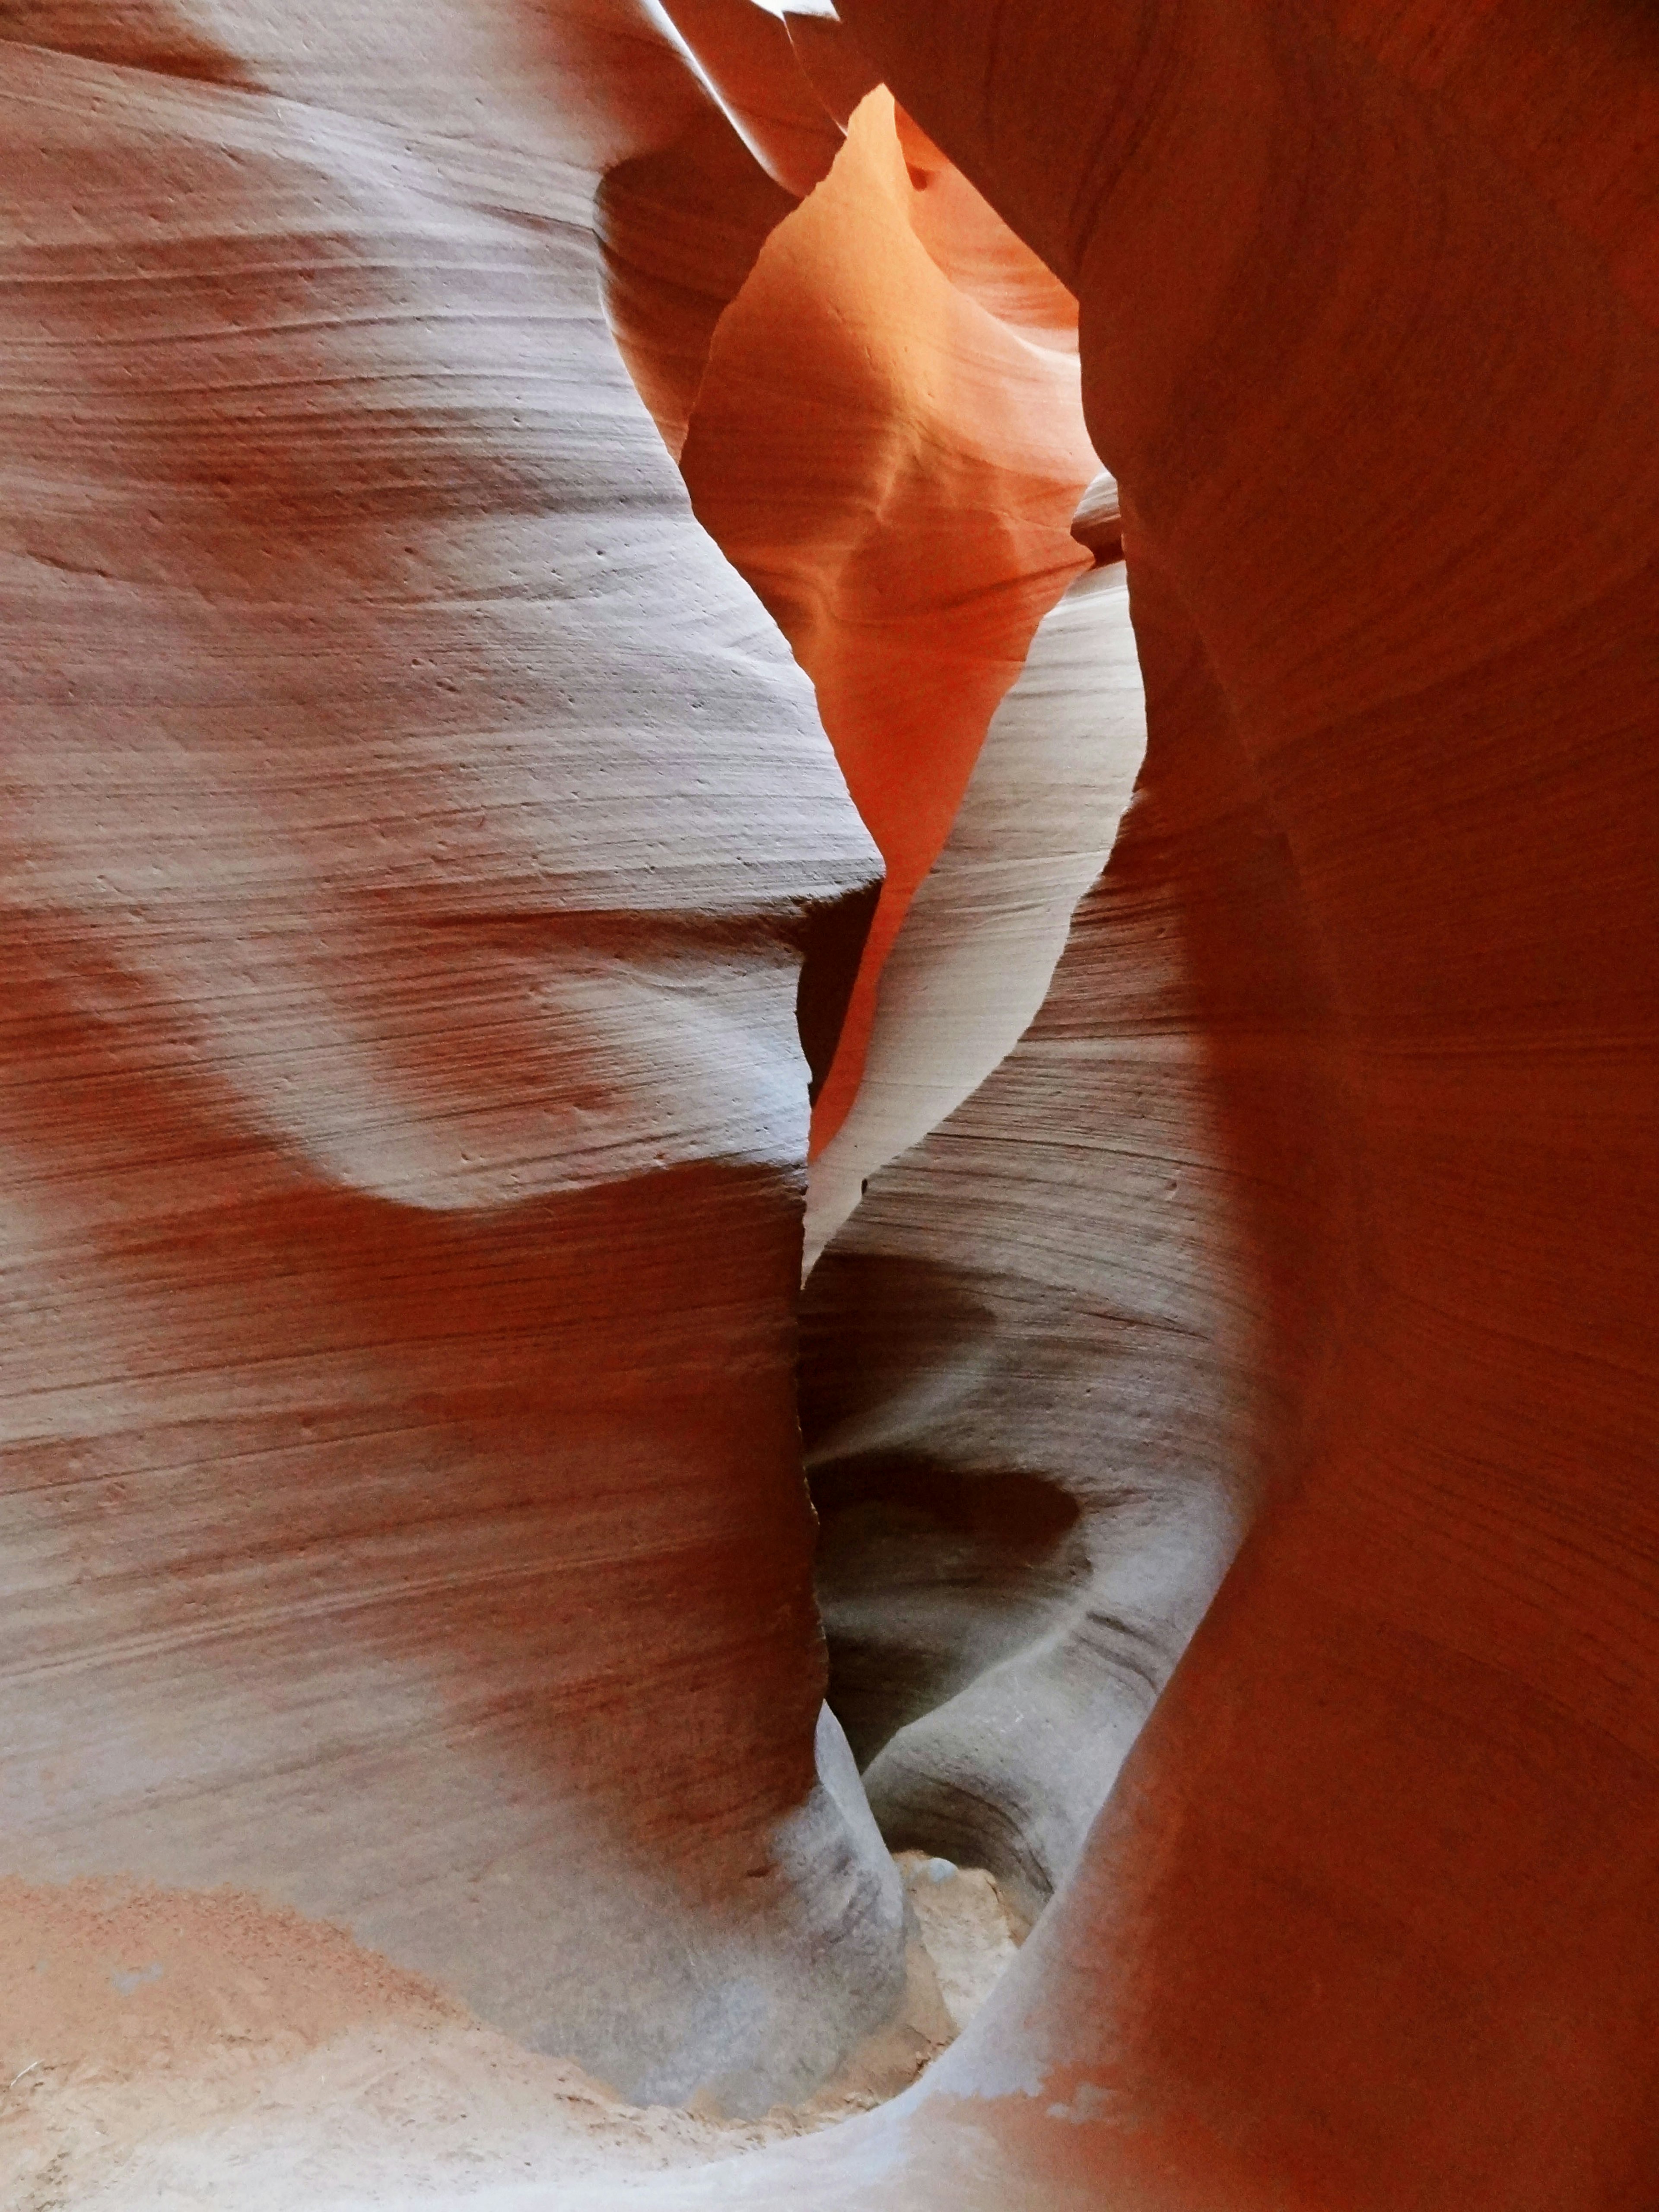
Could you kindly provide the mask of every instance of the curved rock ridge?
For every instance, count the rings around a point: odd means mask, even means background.
[[[806,40],[754,0],[675,0],[661,18],[677,37],[690,71],[710,94],[672,134],[659,131],[650,149],[607,167],[597,198],[598,225],[605,255],[607,307],[620,350],[670,449],[678,459],[706,368],[715,325],[750,273],[761,246],[774,228],[828,173],[853,106],[872,84],[837,21],[805,19]]]
[[[484,2124],[510,2138],[520,2090],[599,2136],[617,2108],[561,2067],[558,2087],[453,2013],[458,2000],[636,2098],[697,2108],[521,2179],[341,2184],[332,2212],[1650,2212],[1659,2172],[1659,1528],[1653,605],[1659,578],[1659,28],[1626,0],[75,0],[0,9],[0,613],[9,764],[0,1971],[50,1978],[66,1943],[63,2013],[0,2005],[9,2037],[288,2009],[304,2045],[276,2096],[451,2111],[493,2069]],[[1121,667],[1122,556],[1145,689],[1146,757],[1097,878],[1013,1048],[954,1000],[952,961],[1024,1008],[1074,892],[1031,866],[1010,934],[940,926],[917,895],[941,852],[941,917],[990,793],[1058,750],[1082,663]],[[913,1996],[907,1898],[887,1842],[984,1865],[1024,1917],[1048,1901],[1018,1958],[927,2077],[879,2111],[726,2160],[710,2112],[804,2098]],[[804,1031],[823,1073],[876,878],[889,868],[845,1037],[816,1104],[828,1164],[834,1134],[898,1134],[797,1300],[808,1133]],[[1127,691],[1079,787],[1107,843]],[[663,441],[817,688],[694,523]],[[1011,687],[1054,654],[1065,721],[1040,733]],[[926,1134],[891,1108],[905,1054],[957,1054],[927,1073]],[[17,2057],[0,2101],[0,2160],[46,2062]],[[30,2167],[28,2212],[61,2203],[58,2154]],[[246,2129],[182,2155],[245,2172]]]
[[[1080,897],[1104,864],[1145,751],[1145,699],[1129,617],[1127,579],[1121,562],[1085,570],[1042,621],[1018,678],[994,714],[945,847],[916,892],[884,966],[860,1085],[842,1125],[814,1159],[809,1179],[805,1259],[808,1269],[855,1207],[872,1175],[921,1139],[970,1094],[1015,1044],[1042,1003]]]
[[[538,2048],[563,2053],[636,2099],[705,2096],[739,2112],[807,2094],[900,1997],[904,1903],[823,1694],[793,1387],[808,1084],[794,1020],[803,948],[874,892],[875,856],[775,629],[700,529],[606,331],[592,204],[600,173],[725,125],[677,49],[634,7],[234,5],[179,17],[233,58],[239,89],[140,50],[77,55],[86,10],[36,5],[0,60],[9,190],[0,240],[0,596],[7,720],[6,1386],[0,1534],[6,1568],[2,1869],[40,1881],[83,1875],[237,1888],[333,1920]]]
[[[823,6],[775,9],[787,25],[798,64],[832,117],[845,129],[860,103],[879,83],[878,73],[848,34],[825,0]]]
[[[1066,354],[1077,351],[1078,300],[1017,235],[901,106],[895,108],[895,125],[913,194],[908,208],[912,227],[932,259],[953,284],[1024,337],[1048,349]]]
[[[1032,1915],[1070,1873],[1126,1753],[1202,1614],[1267,1489],[1293,1479],[1308,1449],[1341,1274],[1328,1255],[1345,1243],[1344,1123],[1324,1035],[1330,1019],[1287,850],[1208,686],[1143,587],[1133,595],[1151,743],[1139,767],[1139,678],[1122,664],[1122,567],[1094,569],[1072,592],[1091,621],[1066,691],[1071,714],[1092,694],[1103,813],[1123,806],[1109,781],[1113,669],[1118,679],[1117,777],[1141,769],[1108,865],[1081,904],[1035,1021],[971,1096],[879,1174],[810,1278],[803,1299],[803,1425],[822,1534],[818,1582],[831,1652],[830,1699],[845,1720],[889,1841],[986,1864]],[[939,933],[957,954],[988,928],[979,920]],[[894,1051],[925,1053],[931,1034],[919,1024]]]
[[[607,305],[621,351],[672,452],[678,458],[705,371],[715,325],[744,282],[769,231],[827,175],[853,112],[878,80],[836,17],[763,8],[757,0],[677,0],[663,15],[712,100],[650,150],[607,168],[598,197],[599,228],[605,255]],[[986,216],[1012,243],[1012,235],[987,209]]]
[[[821,714],[854,799],[883,855],[886,872],[833,1068],[814,1105],[814,1148],[830,1139],[857,1093],[883,967],[912,897],[945,842],[992,714],[1024,664],[1036,626],[1085,561],[1068,526],[1080,492],[1099,466],[1082,428],[1075,362],[1034,343],[954,283],[918,233],[917,204],[949,200],[935,230],[976,252],[1003,227],[964,183],[952,199],[937,171],[920,191],[908,172],[890,95],[878,88],[860,106],[829,178],[772,233],[718,326],[680,459],[698,517],[772,611],[814,685]],[[1009,240],[1006,263],[1031,258]]]
[[[702,75],[744,143],[772,179],[798,199],[805,196],[828,173],[842,140],[842,130],[804,70],[787,24],[753,0],[661,0],[662,11],[681,34]]]

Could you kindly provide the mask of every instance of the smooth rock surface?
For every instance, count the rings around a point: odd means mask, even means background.
[[[1007,1055],[1042,1005],[1079,901],[1104,865],[1145,752],[1144,693],[1129,616],[1127,576],[1121,563],[1085,570],[1038,626],[1019,676],[994,714],[945,843],[910,903],[883,970],[861,1079],[844,1121],[811,1162],[805,1249],[808,1269],[859,1203],[871,1176],[941,1123]]]
[[[709,2095],[742,2111],[808,2094],[899,2000],[903,1902],[822,1698],[792,1381],[808,1081],[793,1019],[802,951],[840,908],[868,900],[875,865],[799,677],[766,615],[701,532],[606,329],[592,206],[599,172],[721,120],[678,52],[634,9],[248,5],[193,16],[132,9],[87,46],[85,9],[37,5],[0,58],[9,190],[0,247],[0,599],[9,777],[6,846],[4,1619],[1,1868],[40,1882],[89,1875],[239,1889],[333,1919],[518,2035],[640,2098]]]
[[[1612,5],[1469,10],[1375,0],[1037,9],[848,0],[842,12],[910,112],[1079,295],[1091,436],[1121,488],[1132,595],[1148,678],[1148,790],[1186,738],[1204,738],[1192,791],[1247,774],[1284,854],[1291,918],[1319,983],[1307,1049],[1328,1074],[1354,1201],[1303,1253],[1247,1237],[1246,1282],[1285,1264],[1333,1354],[1301,1389],[1305,1437],[1138,1741],[1071,1879],[997,1996],[919,2094],[833,2142],[750,2171],[750,2200],[860,2207],[1443,2208],[1638,2209],[1659,2173],[1655,2071],[1659,1596],[1652,1571],[1655,1198],[1653,605],[1658,546],[1656,173],[1644,155],[1659,81],[1659,39],[1642,12]],[[1257,947],[1255,908],[1225,917],[1242,966]]]
[[[1033,1916],[1076,1863],[1089,1827],[1268,1486],[1299,1473],[1317,1417],[1348,1234],[1342,1115],[1322,1031],[1328,1022],[1285,847],[1198,670],[1134,589],[1150,745],[1109,862],[1080,906],[1039,1013],[1013,1049],[947,1120],[878,1175],[804,1291],[802,1418],[822,1535],[818,1580],[831,1650],[831,1683],[889,1840],[988,1867]],[[1121,568],[1085,579],[1085,610],[1121,608]],[[1127,694],[1119,751],[1138,750],[1139,697]],[[1112,712],[1109,658],[1095,661],[1102,722]]]
[[[789,631],[899,884],[819,1132],[848,1104],[878,974],[1040,618],[1088,556],[1065,537],[1097,454],[1118,483],[1131,612],[1146,682],[1146,763],[1106,866],[1016,1049],[911,1151],[873,1176],[810,1284],[805,1410],[843,1700],[890,1832],[1054,1899],[960,2040],[881,2110],[696,2169],[647,2173],[661,2146],[505,2177],[471,2200],[493,2212],[1650,2212],[1659,2176],[1659,1527],[1655,1527],[1659,32],[1625,0],[843,0],[844,27],[878,73],[811,198],[766,126],[819,133],[770,28],[701,9],[701,81],[682,35],[622,0],[371,0],[99,13],[35,0],[0,44],[8,824],[6,1868],[35,1895],[79,1874],[151,1876],[337,1916],[392,1958],[393,2011],[459,1990],[641,2094],[757,2108],[829,2069],[904,2002],[902,1896],[821,1692],[792,1389],[807,1073],[793,1026],[802,948],[869,896],[870,854],[802,687],[752,605],[692,525],[611,348],[594,181],[643,162],[627,224],[600,217],[616,325],[701,512]],[[1054,296],[946,178],[936,155],[1081,302],[1076,362]],[[685,295],[638,243],[686,182]],[[148,1945],[110,1962],[111,2006],[172,2001]],[[974,344],[881,346],[930,300]],[[434,2192],[407,2171],[336,2203],[414,2206]],[[1079,374],[1086,417],[1012,404]],[[360,2012],[319,2028],[361,2082]],[[963,286],[1031,307],[1024,338]]]
[[[945,191],[937,171],[914,181],[890,95],[878,88],[860,106],[829,178],[772,233],[717,329],[681,459],[697,515],[773,613],[814,685],[819,711],[856,805],[883,854],[885,874],[835,1063],[814,1103],[814,1147],[833,1136],[858,1090],[884,963],[913,896],[947,836],[992,716],[1022,666],[1035,629],[1087,558],[1068,531],[1079,495],[1099,465],[1083,431],[1076,361],[1040,345],[954,282],[927,245],[918,211]],[[988,234],[1008,239],[1008,258],[1031,258],[960,178],[961,190],[939,220],[940,234],[982,246]]]

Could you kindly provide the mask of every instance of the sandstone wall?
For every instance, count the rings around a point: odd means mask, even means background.
[[[711,2092],[742,2109],[809,2090],[897,1997],[902,1899],[822,1698],[793,1380],[808,1079],[793,1018],[802,951],[873,895],[876,860],[776,630],[701,530],[608,331],[592,198],[603,171],[727,135],[726,175],[750,161],[665,34],[630,7],[258,7],[188,15],[40,5],[6,14],[0,97],[9,182],[0,257],[0,594],[8,747],[5,1052],[4,1870],[43,1882],[88,1875],[240,1888],[332,1918],[522,2037],[642,2096]],[[775,189],[751,162],[737,226]]]

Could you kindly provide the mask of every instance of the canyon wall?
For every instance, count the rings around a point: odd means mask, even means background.
[[[772,234],[716,330],[680,459],[698,517],[772,611],[807,675],[850,792],[884,856],[884,878],[835,1062],[814,1103],[814,1149],[833,1139],[857,1096],[885,963],[915,894],[945,843],[993,714],[1022,668],[1037,625],[1086,562],[1068,526],[1080,494],[1098,467],[1084,428],[1074,334],[1058,330],[1054,281],[878,88],[859,106],[830,176]]]
[[[1310,1445],[1340,1318],[1351,1194],[1328,1000],[1310,947],[1287,848],[1178,624],[1161,628],[1140,585],[1133,592],[1152,744],[1108,866],[1079,908],[1040,1012],[996,1071],[929,1135],[875,1176],[809,1279],[803,1302],[803,1426],[821,1529],[819,1586],[831,1650],[831,1701],[846,1723],[887,1837],[989,1867],[1033,1915],[1070,1871],[1115,1775],[1265,1495],[1297,1477]],[[1112,616],[1124,608],[1121,565],[1094,573],[1095,665],[1073,670],[1099,718],[1108,712]]]
[[[3,1871],[40,1886],[82,1876],[243,1891],[334,1920],[518,2035],[645,2098],[708,2094],[740,2111],[809,2092],[894,2005],[902,1979],[902,1896],[823,1695],[793,1383],[809,1081],[795,1030],[799,986],[831,1048],[878,870],[787,647],[700,527],[607,328],[593,196],[605,171],[675,160],[704,179],[709,253],[733,289],[788,197],[756,164],[665,31],[633,8],[77,9],[6,10],[0,88],[9,187],[0,258],[6,726],[5,1381]]]
[[[1196,2207],[1641,2207],[1659,2178],[1654,2001],[1659,1605],[1654,1575],[1654,728],[1656,255],[1651,137],[1659,45],[1640,10],[1293,3],[1042,8],[848,0],[841,13],[918,122],[1078,294],[1090,435],[1121,488],[1131,599],[1148,679],[1147,801],[1214,806],[1245,790],[1274,879],[1230,902],[1219,949],[1261,993],[1243,1039],[1213,1002],[1194,1024],[1234,1171],[1234,1279],[1267,1323],[1260,1516],[1123,1768],[1068,1881],[995,2000],[915,2099],[751,2180],[822,2204]],[[1087,964],[1088,928],[1074,933],[1050,1006],[1001,1074],[884,1181],[819,1267],[831,1337],[857,1334],[856,1275],[933,1264],[952,1212],[981,1291],[933,1279],[876,1396],[910,1467],[961,1464],[983,1430],[957,1415],[1010,1347],[994,1412],[1040,1463],[1084,1424],[1018,1415],[1065,1399],[1037,1347],[1088,1340],[1094,1301],[1124,1298],[1176,1246],[1132,1205],[1057,1328],[1031,1295],[1088,1196],[1048,1200],[1030,1096],[1019,1186],[970,1184],[973,1146],[1017,1159],[1017,1073],[1054,1056],[1047,1111],[1072,1097],[1054,1040]],[[1137,851],[1133,811],[1090,915],[1149,866],[1189,959],[1230,870]],[[911,1802],[973,1771],[948,1738],[906,1764]],[[1310,1165],[1298,1121],[1315,1113],[1347,1184]],[[1120,1098],[1093,1142],[1139,1151]],[[1091,990],[1088,1021],[1110,1036],[1121,1001]],[[1129,927],[1116,941],[1138,978],[1158,973]],[[963,1371],[934,1406],[916,1376]],[[994,1807],[1021,1778],[999,1749]],[[1121,1430],[1092,1431],[1100,1472]],[[1188,1357],[1212,1369],[1228,1328]]]
[[[1655,1527],[1655,562],[1659,559],[1659,31],[1625,1],[842,0],[841,20],[735,0],[143,4],[0,10],[0,105],[13,187],[0,235],[10,985],[6,1016],[5,1910],[32,1930],[73,1876],[186,1892],[204,1957],[229,1884],[385,1953],[412,2012],[456,2002],[641,2099],[751,2112],[812,2091],[901,2001],[905,1907],[883,1838],[989,1865],[1036,1928],[986,2008],[915,2090],[845,2126],[702,2172],[479,2196],[479,2203],[957,2212],[1648,2212],[1659,2185],[1659,1528]]]

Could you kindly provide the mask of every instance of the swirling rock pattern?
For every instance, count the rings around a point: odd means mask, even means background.
[[[1123,1758],[1209,1601],[1265,1489],[1300,1468],[1328,1357],[1346,1223],[1340,1109],[1323,1036],[1329,1010],[1307,944],[1292,865],[1207,683],[1136,592],[1152,744],[1108,866],[1080,907],[1040,1012],[993,1075],[929,1135],[880,1174],[809,1280],[803,1309],[803,1419],[827,1555],[820,1571],[836,1699],[845,1680],[881,1689],[845,1707],[873,1805],[890,1839],[990,1867],[1032,1913],[1070,1871]],[[1101,579],[1088,611],[1108,614],[1121,588],[1108,568]],[[1110,660],[1094,666],[1105,716]]]
[[[805,2212],[1648,2212],[1659,2174],[1659,1557],[1654,1482],[1656,565],[1659,564],[1659,31],[1626,0],[842,0],[844,36],[781,7],[388,0],[0,10],[0,100],[12,191],[0,240],[9,1045],[6,1872],[150,1875],[335,1914],[384,1949],[639,2094],[754,2106],[812,2081],[892,2006],[901,1902],[836,1730],[819,1717],[792,1368],[807,1073],[795,1042],[803,948],[833,945],[814,1034],[828,1041],[872,867],[802,686],[754,606],[695,527],[619,364],[601,297],[699,510],[761,583],[894,870],[823,1136],[879,1031],[879,971],[995,712],[1080,556],[1058,540],[1097,455],[1119,491],[1147,756],[1125,823],[1028,1034],[945,1120],[872,1178],[811,1280],[806,1409],[836,1663],[857,1745],[890,1826],[934,1850],[951,1820],[1036,1903],[1054,1899],[995,1995],[917,2092],[844,2128],[703,2172],[551,2191],[563,2212],[623,2203]],[[821,377],[805,311],[823,305],[799,250],[863,163],[928,292],[1034,390],[1077,374],[1053,289],[978,203],[1078,301],[1082,417],[1010,410],[1044,452],[996,523],[1024,544],[977,570],[942,526],[973,498],[900,509],[1016,612],[943,742],[890,748],[826,578],[984,643],[914,544],[832,575],[812,532],[873,484],[903,378]],[[817,456],[793,537],[776,458]],[[825,433],[791,446],[791,372]]]
[[[992,259],[1001,285],[980,287],[1011,313],[1035,294],[1050,322],[1054,281],[1029,282],[1030,254],[941,155],[925,171],[911,166],[890,95],[877,89],[860,104],[830,176],[765,241],[751,275],[718,324],[681,459],[696,514],[772,611],[808,675],[850,791],[883,855],[885,875],[833,1066],[814,1103],[814,1147],[828,1143],[850,1109],[861,1078],[884,966],[914,896],[945,844],[993,715],[1023,667],[1037,625],[1085,563],[1068,526],[1079,494],[1098,465],[1083,428],[1077,365],[963,289],[950,271]]]
[[[764,614],[702,533],[606,330],[592,204],[599,172],[723,125],[678,53],[632,9],[216,9],[227,59],[139,9],[88,45],[86,9],[34,5],[0,50],[9,190],[0,251],[7,913],[4,1869],[40,1881],[89,1875],[241,1888],[331,1917],[524,2038],[640,2096],[711,2094],[741,2110],[810,2090],[893,2004],[902,1977],[902,1893],[827,1719],[792,1382],[808,1084],[793,1023],[802,948],[876,873],[803,683]]]
[[[1312,1224],[1310,1250],[1245,1237],[1243,1285],[1285,1264],[1297,1296],[1330,1285],[1327,1355],[1298,1386],[1303,1437],[1122,1771],[1071,1880],[998,1996],[912,2109],[801,2162],[799,2194],[823,2204],[1637,2207],[1659,2171],[1653,2076],[1659,1658],[1652,1494],[1654,1152],[1642,1138],[1652,1085],[1653,595],[1658,537],[1654,173],[1639,155],[1659,80],[1653,27],[1631,9],[1291,4],[1006,8],[848,0],[842,12],[918,121],[1079,296],[1090,434],[1121,487],[1132,602],[1148,673],[1148,797],[1203,732],[1189,792],[1247,777],[1282,856],[1287,909],[1310,969],[1309,1055],[1323,1073],[1354,1210]],[[878,1242],[939,1234],[943,1211],[902,1167]],[[1246,1121],[1236,1160],[1270,1201],[1278,1176]],[[1246,965],[1261,909],[1243,901],[1226,927]]]
[[[910,903],[882,973],[860,1081],[842,1124],[814,1158],[810,1177],[806,1231],[808,1267],[857,1206],[872,1176],[927,1134],[980,1085],[1016,1044],[1042,1004],[1079,899],[1104,865],[1145,752],[1144,691],[1129,617],[1126,574],[1120,559],[1085,571],[1037,627],[1019,676],[994,715],[945,844]]]

